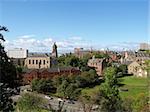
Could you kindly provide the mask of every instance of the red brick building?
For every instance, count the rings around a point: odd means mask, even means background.
[[[31,69],[25,70],[27,71],[23,74],[22,75],[24,83],[30,83],[33,79],[37,78],[41,79],[42,78],[46,79],[50,79],[54,77],[54,76],[65,75],[70,75],[70,74],[74,75],[78,75],[80,74],[80,70],[78,68],[72,67],[59,67],[61,68],[56,68],[42,69]]]
[[[95,58],[93,55],[93,58],[88,60],[88,66],[90,67],[94,67],[98,75],[99,76],[103,76],[103,71],[106,66],[106,60],[104,57],[103,59]]]

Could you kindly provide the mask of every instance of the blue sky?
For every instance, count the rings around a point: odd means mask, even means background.
[[[88,48],[92,47],[96,49],[106,48],[107,47],[117,49],[127,47],[125,48],[131,49],[137,47],[138,43],[148,41],[148,0],[86,0],[51,0],[0,0],[0,21],[1,25],[7,26],[10,31],[9,33],[5,33],[6,42],[6,46],[8,49],[14,47],[21,47],[26,48],[32,51],[47,51],[52,49],[50,47],[55,40],[61,51],[66,50],[71,50],[75,47],[83,47]]]

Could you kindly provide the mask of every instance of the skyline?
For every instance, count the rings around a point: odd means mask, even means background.
[[[12,1],[8,0],[6,1],[2,0],[0,3],[0,23],[8,28],[10,32],[4,34],[6,40],[5,45],[7,49],[14,48],[21,48],[20,47],[29,49],[29,51],[35,51],[40,52],[42,51],[47,52],[50,50],[53,43],[56,42],[59,51],[72,51],[76,47],[91,48],[98,49],[107,48],[116,50],[117,49],[136,49],[139,43],[144,42],[148,42],[148,0],[135,0],[127,1],[109,0],[105,1],[101,0],[90,1],[92,0],[84,1],[73,1],[59,0],[55,1],[49,0],[42,1],[26,0],[22,0],[20,1],[16,0]]]

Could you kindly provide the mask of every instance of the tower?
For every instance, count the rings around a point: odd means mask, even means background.
[[[57,46],[56,43],[54,43],[52,53],[52,57],[53,57],[57,58],[58,56],[57,50]]]

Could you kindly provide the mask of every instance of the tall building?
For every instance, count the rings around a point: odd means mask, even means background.
[[[54,43],[52,51],[52,57],[57,58],[58,56],[57,47],[56,43]]]
[[[8,50],[7,54],[9,58],[26,58],[28,54],[28,50],[26,49],[19,48],[15,48],[15,49]]]
[[[150,50],[150,44],[146,43],[140,43],[140,50]]]
[[[26,59],[28,55],[28,51],[29,50],[20,48],[16,48],[14,49],[8,50],[7,54],[10,59],[11,57],[11,61],[12,61],[14,65],[24,66],[25,62],[25,58]]]

